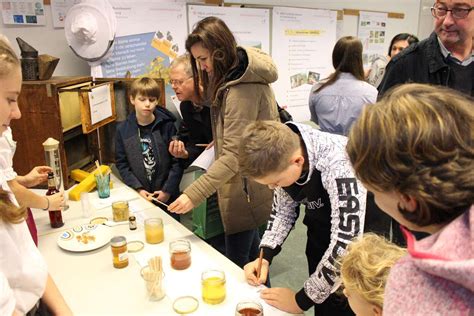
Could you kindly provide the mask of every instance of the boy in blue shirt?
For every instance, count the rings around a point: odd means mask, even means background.
[[[171,203],[179,194],[179,184],[183,174],[183,170],[177,159],[171,156],[168,151],[168,146],[177,131],[174,124],[175,118],[172,113],[163,107],[157,106],[160,95],[160,88],[154,79],[144,77],[135,80],[129,90],[130,103],[135,107],[135,112],[131,113],[124,122],[117,126],[115,151],[116,165],[125,184],[138,191],[140,195],[149,200],[155,198],[164,203]],[[179,219],[174,213],[172,216]]]

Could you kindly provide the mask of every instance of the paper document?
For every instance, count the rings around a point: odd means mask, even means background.
[[[95,210],[103,209],[103,208],[111,206],[113,202],[120,201],[128,201],[140,198],[133,190],[127,187],[121,187],[119,188],[115,188],[110,190],[110,197],[106,198],[99,198],[96,193],[89,193],[90,201]]]
[[[207,170],[214,161],[214,155],[215,153],[214,146],[213,146],[208,149],[205,149],[196,159],[189,167],[194,166]]]
[[[108,84],[100,86],[93,87],[89,93],[90,110],[91,118],[91,124],[93,125],[112,116],[112,103],[110,95],[110,87]]]

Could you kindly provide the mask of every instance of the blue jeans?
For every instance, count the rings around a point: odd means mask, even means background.
[[[259,249],[260,239],[258,229],[253,229],[229,235],[225,234],[225,253],[226,257],[242,268],[249,262],[259,257]]]

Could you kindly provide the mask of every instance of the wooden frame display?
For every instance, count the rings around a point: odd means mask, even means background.
[[[112,82],[105,82],[107,83],[96,84],[92,86],[79,88],[79,92],[81,100],[81,117],[82,127],[83,133],[89,133],[107,124],[116,120],[115,99],[113,84]],[[111,115],[106,118],[101,120],[94,124],[92,121],[91,110],[91,106],[89,96],[93,89],[99,87],[109,85],[109,92],[111,111]]]

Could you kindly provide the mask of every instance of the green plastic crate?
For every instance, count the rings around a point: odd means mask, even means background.
[[[214,194],[205,201],[198,206],[193,209],[192,218],[193,228],[193,232],[198,236],[206,240],[221,234],[224,233],[222,222],[218,206],[217,194]],[[196,179],[204,173],[201,171],[194,171],[194,178]]]

